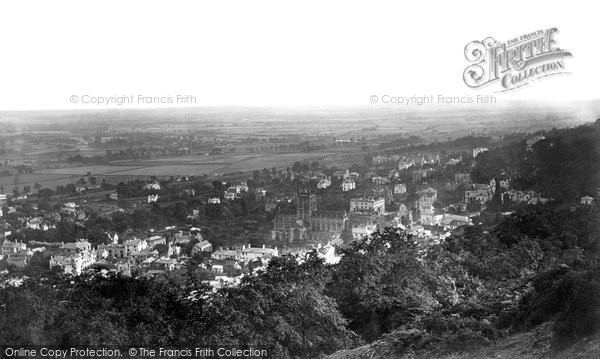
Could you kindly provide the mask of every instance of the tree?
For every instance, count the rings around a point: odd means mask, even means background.
[[[298,173],[302,171],[302,163],[298,161],[294,162],[291,168],[292,171]]]
[[[336,271],[328,292],[337,300],[345,316],[350,318],[349,327],[368,341],[376,340],[382,334],[412,321],[416,317],[432,310],[437,304],[428,286],[429,278],[427,269],[420,263],[417,245],[410,236],[388,228],[383,233],[377,232],[372,234],[370,238],[352,243],[352,247],[345,251]]]
[[[359,339],[345,327],[346,322],[337,309],[334,300],[323,293],[324,287],[330,275],[330,271],[314,251],[306,259],[305,263],[299,264],[294,256],[286,256],[275,258],[270,262],[268,270],[256,276],[248,276],[239,287],[225,290],[212,301],[205,314],[211,320],[204,325],[210,325],[205,332],[205,336],[195,340],[202,340],[205,344],[215,344],[226,341],[242,347],[259,347],[267,349],[270,356],[281,358],[314,358],[361,343]]]

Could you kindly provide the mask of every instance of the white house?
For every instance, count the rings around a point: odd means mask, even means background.
[[[475,158],[480,154],[489,151],[489,148],[481,147],[477,147],[479,148],[474,148],[472,151],[473,158]]]
[[[368,223],[364,225],[353,226],[352,231],[351,229],[352,236],[354,240],[360,240],[364,237],[368,237],[374,232],[377,230],[377,224]]]
[[[160,190],[161,188],[160,184],[155,182],[155,183],[146,184],[144,187],[144,189],[149,190]]]
[[[251,261],[258,258],[269,259],[273,257],[277,257],[279,254],[277,247],[273,248],[266,248],[264,244],[261,249],[261,247],[251,247],[251,245],[246,246],[244,245],[241,250],[237,250],[243,260],[246,262]]]
[[[580,204],[583,205],[591,205],[594,199],[593,198],[593,197],[587,195],[582,197],[581,198]]]
[[[385,199],[382,197],[357,197],[350,200],[350,211],[357,213],[372,213],[383,214],[385,211]]]
[[[406,185],[404,184],[396,184],[394,187],[394,194],[405,194],[407,191]]]
[[[331,181],[329,177],[321,179],[320,179],[317,184],[317,188],[320,189],[325,189],[331,186]]]
[[[355,181],[351,178],[347,178],[343,180],[342,185],[342,190],[343,192],[347,192],[355,189]]]

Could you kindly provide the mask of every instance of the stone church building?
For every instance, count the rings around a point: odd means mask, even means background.
[[[286,241],[290,243],[295,242],[306,242],[310,241],[314,242],[329,241],[333,239],[341,238],[342,232],[348,226],[348,216],[346,212],[336,211],[321,211],[317,210],[317,200],[316,193],[308,188],[303,187],[298,189],[296,199],[296,210],[280,210],[276,215],[274,222],[274,227],[271,233],[271,238],[275,240]]]

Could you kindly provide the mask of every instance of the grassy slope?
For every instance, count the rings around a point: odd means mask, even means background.
[[[570,347],[559,352],[553,351],[550,345],[552,337],[552,323],[545,323],[530,331],[511,335],[500,339],[488,346],[458,353],[439,353],[429,352],[396,354],[392,349],[389,342],[384,339],[355,349],[337,352],[327,357],[327,359],[363,359],[367,358],[376,359],[416,358],[461,359],[484,358],[504,359],[523,358],[533,359],[544,358],[564,358],[575,359],[600,358],[600,333],[588,338],[584,338]]]

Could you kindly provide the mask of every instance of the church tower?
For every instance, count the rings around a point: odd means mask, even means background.
[[[306,222],[310,223],[312,213],[316,211],[316,194],[311,191],[308,187],[299,187],[297,194],[297,220],[303,220]]]

